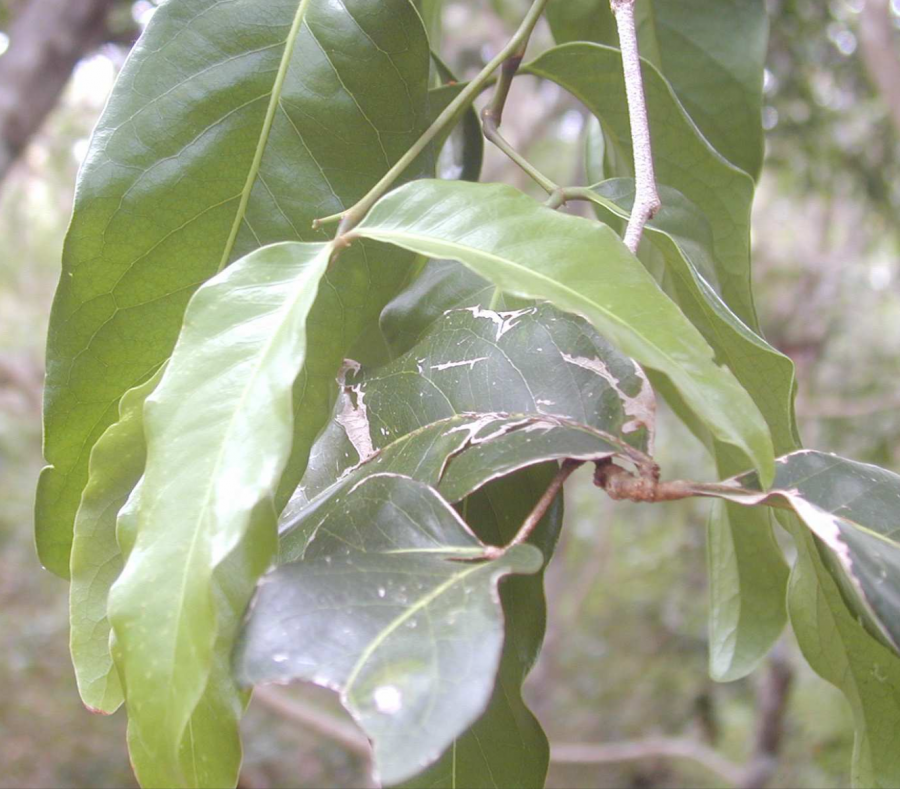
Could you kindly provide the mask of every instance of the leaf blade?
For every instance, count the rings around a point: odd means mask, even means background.
[[[706,342],[667,298],[608,228],[544,208],[509,187],[490,185],[420,181],[401,188],[381,200],[354,233],[403,246],[423,254],[456,259],[494,282],[502,290],[528,298],[548,299],[561,309],[582,315],[625,353],[670,377],[693,410],[719,439],[736,447],[768,478],[772,476],[771,439],[756,406],[729,373],[716,366]],[[603,275],[596,275],[587,262],[599,254]],[[478,232],[493,221],[502,231]],[[655,317],[649,322],[646,315],[652,308]],[[604,283],[616,282],[615,289]]]
[[[115,659],[128,697],[130,743],[141,745],[132,755],[135,769],[143,784],[187,785],[189,778],[176,767],[183,736],[213,669],[215,645],[219,634],[235,626],[217,598],[215,572],[238,550],[243,551],[243,575],[229,582],[249,589],[273,557],[275,536],[272,497],[289,453],[292,414],[291,391],[306,352],[306,321],[331,253],[331,245],[290,243],[263,248],[230,267],[200,289],[189,306],[183,332],[159,386],[145,406],[147,461],[138,507],[136,540],[124,569],[110,594],[109,617],[116,635]],[[235,726],[232,719],[223,719],[222,727]],[[174,581],[160,586],[163,577]],[[159,589],[148,599],[149,588]]]

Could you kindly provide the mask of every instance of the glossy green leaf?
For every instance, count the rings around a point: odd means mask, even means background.
[[[109,617],[116,635],[114,657],[126,690],[132,763],[143,785],[194,786],[192,776],[179,769],[176,759],[183,736],[214,668],[217,638],[237,626],[237,617],[257,576],[266,568],[275,551],[274,492],[291,449],[293,383],[303,366],[307,343],[306,323],[332,250],[331,245],[288,243],[263,248],[235,263],[197,291],[188,308],[184,328],[160,384],[145,405],[147,464],[138,502],[136,539],[122,573],[109,595]],[[213,574],[238,553],[242,572],[221,580],[227,591],[220,593]],[[223,729],[235,729],[236,717],[224,714],[217,724]],[[239,590],[232,600],[226,589]]]
[[[793,417],[795,381],[793,363],[740,321],[722,300],[710,282],[715,282],[711,233],[700,211],[675,189],[660,186],[662,208],[646,228],[640,255],[645,259],[650,247],[664,261],[668,291],[714,350],[718,361],[725,363],[757,404],[769,427],[777,453],[788,453],[798,446]],[[713,678],[722,681],[737,679],[750,673],[760,662],[783,630],[787,615],[785,599],[789,570],[772,532],[771,516],[767,512],[723,504],[714,507],[708,529],[708,552],[711,607],[710,624],[710,667]],[[627,219],[633,199],[633,180],[613,179],[592,187],[603,210]],[[722,478],[740,472],[741,458],[722,443],[710,442]]]
[[[609,228],[580,218],[554,212],[508,186],[422,180],[402,187],[380,201],[353,234],[392,243],[429,256],[456,259],[494,282],[501,290],[526,298],[546,299],[560,309],[582,315],[625,354],[667,376],[694,412],[718,439],[741,451],[767,480],[772,476],[772,442],[759,411],[729,371],[715,364],[708,344]]]
[[[549,763],[549,744],[541,726],[522,698],[522,684],[537,658],[544,635],[546,604],[543,589],[543,568],[538,574],[506,578],[500,589],[505,621],[506,639],[493,694],[487,708],[480,718],[446,750],[441,759],[426,771],[404,785],[408,787],[493,789],[498,786],[527,788],[543,786]],[[530,467],[491,482],[457,506],[483,542],[502,545],[509,542],[556,472],[555,463]],[[557,498],[529,541],[540,549],[547,562],[553,553],[562,522],[562,496]]]
[[[341,210],[361,197],[420,135],[427,122],[429,49],[421,20],[409,0],[325,2],[318,0],[196,0],[162,4],[128,59],[94,135],[80,180],[49,332],[45,416],[45,455],[50,465],[40,478],[35,525],[41,562],[58,574],[67,575],[74,515],[85,483],[90,448],[113,420],[120,395],[146,378],[170,354],[180,329],[183,312],[194,289],[223,266],[268,242],[325,239],[310,229],[312,219]],[[328,273],[328,283],[311,315],[309,375],[298,381],[296,394],[297,434],[283,489],[287,496],[302,475],[309,446],[330,412],[334,371],[357,337],[374,325],[381,308],[404,284],[410,257],[371,244],[346,252]],[[404,174],[409,178],[433,172],[430,152]]]
[[[853,787],[886,789],[900,785],[900,751],[897,747],[897,733],[900,727],[900,661],[895,654],[872,636],[846,606],[839,586],[823,563],[819,548],[811,533],[794,517],[784,513],[786,523],[798,546],[798,558],[791,576],[789,606],[792,626],[804,655],[814,670],[841,690],[847,699],[853,715],[855,736],[851,768],[851,779]]]
[[[121,686],[109,649],[110,628],[107,616],[107,601],[109,590],[121,571],[124,562],[116,537],[117,515],[143,473],[146,455],[143,419],[143,403],[154,390],[162,374],[162,369],[146,382],[126,393],[119,404],[119,419],[105,431],[92,450],[89,476],[75,520],[70,577],[70,649],[81,698],[85,705],[94,711],[110,714],[123,702]]]
[[[656,176],[659,183],[675,188],[699,208],[709,223],[713,238],[713,256],[723,299],[745,324],[755,329],[757,324],[751,289],[749,253],[750,209],[754,186],[752,178],[726,160],[699,134],[667,82],[652,65],[644,63],[643,72]],[[620,54],[612,48],[590,43],[572,43],[549,50],[523,68],[527,72],[552,80],[578,98],[600,119],[606,141],[606,158],[616,165],[606,176],[632,176],[632,146]]]
[[[761,120],[763,76],[768,32],[768,22],[764,0],[637,0],[635,7],[639,48],[642,56],[658,68],[671,85],[682,104],[705,138],[730,162],[757,179],[761,170],[764,148]],[[554,0],[548,5],[547,16],[556,41],[560,44],[578,40],[618,47],[618,36],[608,0]]]
[[[517,546],[495,561],[474,561],[485,548],[454,511],[431,487],[406,477],[375,474],[333,498],[316,510],[317,529],[301,558],[267,574],[255,598],[236,658],[239,677],[247,684],[305,679],[339,690],[343,702],[373,742],[378,776],[387,784],[404,781],[432,762],[484,709],[492,691],[503,642],[502,612],[496,586],[503,574],[536,572],[543,563],[538,549],[527,545]]]
[[[801,450],[779,459],[773,488],[764,493],[727,492],[727,486],[719,494],[732,501],[752,505],[765,502],[790,508],[816,537],[832,559],[830,563],[845,595],[878,636],[900,653],[900,490],[900,476],[881,468],[810,450]],[[749,490],[761,490],[758,480],[753,473],[734,478],[733,483]]]

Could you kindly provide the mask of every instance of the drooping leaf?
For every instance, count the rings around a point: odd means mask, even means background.
[[[761,122],[763,77],[768,31],[768,22],[764,0],[687,0],[681,3],[662,0],[637,0],[635,8],[640,54],[663,74],[705,139],[732,163],[758,180],[763,158],[763,132]],[[561,44],[573,41],[590,41],[615,47],[619,45],[615,22],[608,0],[552,0],[547,9],[547,16],[556,41]]]
[[[757,323],[751,290],[749,252],[750,209],[754,186],[752,178],[723,158],[697,131],[667,82],[651,64],[643,63],[643,75],[653,150],[654,167],[658,182],[676,189],[699,208],[709,223],[713,238],[713,256],[723,299],[732,311],[747,325],[756,330]],[[632,176],[632,147],[620,53],[612,48],[590,43],[571,43],[551,49],[523,68],[527,72],[552,80],[581,100],[600,120],[606,141],[606,159],[614,164],[605,177]]]
[[[492,690],[503,644],[503,621],[496,585],[503,574],[536,572],[543,563],[538,549],[527,545],[517,546],[495,561],[474,561],[485,548],[448,504],[428,486],[404,476],[374,474],[328,501],[316,511],[317,529],[300,559],[271,571],[258,590],[237,656],[238,675],[246,684],[305,679],[339,690],[343,702],[373,741],[378,775],[387,784],[402,782],[427,766],[484,710]]]
[[[716,490],[717,494],[731,501],[752,505],[767,503],[791,509],[817,538],[831,559],[830,564],[848,601],[868,623],[874,632],[900,654],[900,506],[900,476],[881,468],[810,450],[801,450],[779,459],[775,480],[771,489],[765,493],[729,492],[727,484]],[[761,489],[755,474],[749,473],[735,478],[732,483],[752,491]]]
[[[853,713],[855,735],[851,769],[851,784],[860,789],[875,787],[883,789],[900,785],[900,751],[897,747],[897,733],[900,728],[900,663],[896,654],[871,635],[846,605],[839,586],[823,563],[818,546],[812,535],[796,518],[787,513],[781,513],[798,546],[798,557],[791,575],[789,605],[792,626],[805,657],[815,671],[842,691]]]
[[[70,649],[82,702],[92,710],[109,714],[115,711],[123,701],[121,686],[109,649],[110,626],[107,617],[107,598],[111,587],[121,571],[124,562],[116,537],[117,515],[143,473],[146,454],[143,425],[143,406],[146,399],[155,389],[162,374],[162,369],[144,383],[126,393],[119,404],[119,419],[105,431],[92,450],[88,482],[75,518],[71,561],[70,610]]]
[[[693,411],[718,439],[735,447],[769,480],[772,475],[771,438],[756,406],[728,370],[717,366],[704,339],[609,228],[545,208],[508,186],[422,180],[400,188],[379,202],[353,234],[393,243],[429,256],[456,259],[492,281],[502,290],[522,297],[546,299],[560,309],[582,315],[623,352],[669,378]]]
[[[49,466],[40,477],[35,527],[41,561],[56,574],[67,575],[74,516],[86,478],[90,448],[115,417],[120,395],[147,377],[172,351],[191,292],[217,270],[262,245],[281,241],[325,239],[310,229],[312,219],[339,211],[361,197],[419,136],[427,121],[428,42],[420,18],[408,0],[321,2],[317,0],[198,0],[162,4],[129,57],[94,135],[80,180],[49,332],[45,418],[45,453]],[[381,308],[405,282],[409,256],[373,245],[345,252],[328,273],[328,283],[310,318],[309,376],[298,381],[296,394],[297,434],[283,489],[286,498],[301,476],[309,446],[330,412],[333,372],[358,336],[374,324]],[[404,174],[409,178],[433,172],[429,153]]]
[[[649,251],[664,261],[668,291],[715,351],[717,360],[726,363],[758,406],[769,427],[777,454],[787,453],[799,446],[792,414],[795,385],[793,362],[752,331],[726,306],[709,282],[715,275],[710,231],[700,211],[676,190],[664,186],[659,189],[663,208],[646,227],[640,255],[645,262]],[[710,666],[712,677],[721,681],[737,679],[753,671],[783,630],[787,615],[785,600],[788,577],[787,565],[773,535],[770,513],[723,503],[714,507],[708,529],[708,552],[711,607],[710,624]],[[633,180],[613,179],[592,187],[603,210],[627,219],[633,199]],[[741,471],[741,458],[722,443],[709,440],[721,477],[729,477]]]
[[[522,698],[522,684],[537,658],[544,635],[546,604],[543,588],[543,568],[538,574],[509,576],[500,587],[505,621],[506,639],[493,694],[485,712],[465,733],[457,737],[438,762],[403,786],[435,789],[460,789],[464,787],[537,787],[543,785],[549,764],[549,743],[539,723]],[[554,463],[530,467],[491,482],[457,505],[483,541],[492,544],[506,544],[511,540],[556,472]],[[562,522],[562,497],[558,497],[528,542],[540,549],[547,563],[554,550]]]
[[[271,561],[275,548],[273,496],[290,451],[293,413],[291,388],[303,364],[307,345],[306,323],[333,247],[325,244],[286,243],[263,248],[235,263],[197,291],[188,308],[184,329],[160,384],[145,404],[147,462],[138,502],[135,544],[109,598],[109,617],[115,632],[114,657],[126,690],[132,763],[143,785],[193,786],[193,777],[179,768],[177,757],[185,731],[203,693],[219,653],[216,640],[237,627],[237,620],[256,579]],[[216,580],[215,573],[234,556],[241,572]],[[209,719],[227,733],[237,727],[234,714]]]

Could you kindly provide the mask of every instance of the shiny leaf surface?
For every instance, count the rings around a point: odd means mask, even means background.
[[[757,179],[761,170],[763,155],[763,132],[761,122],[763,77],[768,31],[765,3],[761,0],[686,0],[682,3],[663,0],[636,0],[635,8],[640,54],[659,70],[672,86],[680,101],[704,137],[730,162]],[[578,40],[618,47],[618,36],[608,0],[551,0],[546,13],[556,41],[561,44]]]
[[[503,644],[503,617],[496,586],[503,574],[536,572],[543,563],[539,551],[530,545],[517,546],[495,561],[473,561],[485,548],[450,506],[427,485],[403,476],[374,474],[329,500],[316,510],[317,527],[301,558],[270,572],[259,587],[236,659],[240,678],[247,683],[305,679],[339,690],[342,700],[374,743],[377,772],[386,784],[402,782],[436,759],[454,738],[481,714],[491,694]]]
[[[693,411],[718,439],[739,449],[767,480],[772,476],[771,439],[758,409],[730,372],[716,365],[707,343],[608,227],[547,209],[508,186],[456,183],[423,180],[402,187],[381,200],[354,233],[407,248],[425,255],[459,260],[506,292],[526,298],[547,299],[558,308],[584,316],[621,351],[669,378]]]
[[[116,635],[114,656],[127,693],[132,764],[143,785],[193,786],[191,775],[176,769],[178,749],[217,660],[216,639],[235,627],[255,578],[267,567],[275,551],[273,495],[291,449],[293,383],[303,365],[307,343],[306,323],[331,252],[331,245],[288,243],[262,248],[234,264],[197,291],[188,308],[184,329],[160,383],[145,405],[147,463],[137,507],[135,543],[109,598],[109,617]],[[232,557],[241,571],[215,581],[214,574]],[[234,714],[218,717],[221,729],[236,728]]]
[[[713,236],[714,260],[723,300],[748,327],[756,328],[757,323],[751,290],[749,253],[750,209],[754,186],[752,178],[723,158],[699,133],[667,82],[651,64],[643,63],[643,76],[653,148],[654,167],[658,183],[675,188],[700,209],[708,222]],[[549,50],[523,68],[528,72],[554,81],[578,98],[600,119],[606,143],[606,158],[616,164],[605,176],[632,176],[632,148],[620,54],[616,49],[588,43],[572,43]]]
[[[685,313],[715,351],[717,360],[726,364],[758,406],[771,431],[776,452],[785,453],[798,447],[793,418],[793,403],[795,384],[793,363],[750,329],[726,306],[710,282],[715,282],[711,233],[700,211],[675,189],[660,187],[662,209],[647,226],[639,255],[646,261],[651,253],[661,258],[665,269],[664,284]],[[723,504],[714,507],[707,532],[711,607],[710,624],[710,667],[712,676],[720,681],[737,679],[753,671],[783,630],[787,615],[785,601],[788,576],[787,565],[772,533],[771,516],[764,511]],[[633,199],[633,180],[611,179],[593,187],[603,213],[627,218]],[[741,457],[720,442],[708,440],[722,478],[740,472]]]
[[[194,289],[222,267],[266,243],[326,238],[309,230],[313,218],[338,211],[361,197],[418,137],[427,122],[428,42],[419,16],[408,0],[321,2],[317,0],[200,0],[166,3],[156,13],[127,62],[94,135],[80,180],[49,332],[45,416],[45,455],[49,465],[40,479],[35,520],[41,561],[57,574],[67,575],[74,515],[86,480],[90,447],[115,418],[119,398],[167,359],[178,335],[184,311]],[[301,477],[309,446],[330,412],[334,371],[358,336],[376,321],[381,308],[404,284],[409,256],[369,244],[344,254],[328,274],[328,284],[310,319],[311,349],[309,368],[296,391],[297,434],[284,488],[286,496]],[[405,173],[408,178],[433,172],[429,153]]]

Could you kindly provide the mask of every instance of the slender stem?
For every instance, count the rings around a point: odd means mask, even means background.
[[[645,224],[656,212],[660,206],[654,175],[648,119],[643,87],[634,15],[634,0],[609,0],[616,19],[622,57],[633,149],[635,177],[635,199],[623,242],[632,252],[636,253]]]
[[[508,43],[503,48],[439,115],[431,125],[409,150],[401,157],[362,199],[344,212],[315,221],[312,226],[317,227],[328,222],[340,220],[338,234],[343,234],[359,224],[374,204],[442,130],[454,121],[458,112],[469,105],[490,80],[492,75],[510,56],[519,51],[528,40],[548,0],[534,0],[522,22]]]
[[[495,559],[504,555],[511,547],[522,544],[527,540],[547,511],[568,478],[584,461],[565,459],[553,479],[521,526],[519,530],[511,542],[502,547],[488,546],[484,554],[485,558]]]
[[[527,42],[526,38],[518,51],[503,61],[500,77],[491,101],[482,111],[481,116],[484,136],[504,153],[511,160],[549,194],[553,194],[559,187],[551,180],[544,175],[512,147],[499,131],[502,120],[502,114],[512,81],[521,62]]]

